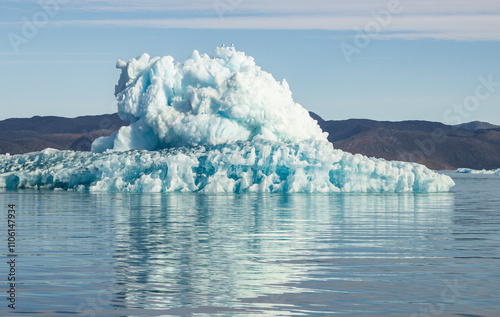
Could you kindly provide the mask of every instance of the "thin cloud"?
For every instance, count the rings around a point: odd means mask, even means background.
[[[14,56],[33,55],[37,56],[44,55],[48,55],[65,56],[63,55],[70,56],[105,56],[107,55],[110,56],[115,54],[107,53],[96,53],[74,52],[18,52],[20,53],[12,52],[0,52],[0,55],[5,56]]]
[[[307,2],[296,0],[211,0],[207,1],[199,0],[188,1],[158,0],[72,0],[66,5],[61,5],[61,9],[76,11],[73,15],[79,17],[71,20],[50,21],[51,27],[122,27],[212,29],[254,29],[277,30],[323,30],[344,32],[347,37],[356,35],[357,30],[363,30],[367,24],[376,20],[375,16],[383,11],[387,12],[391,0],[361,0],[355,1],[333,0],[312,0]],[[464,0],[399,0],[399,12],[391,15],[389,24],[383,26],[373,37],[387,39],[391,38],[414,39],[444,39],[466,41],[500,41],[500,1],[495,0],[468,1]],[[116,19],[95,19],[93,12],[115,12]],[[143,13],[144,19],[132,19],[127,12],[152,12],[148,15]],[[0,26],[20,25],[20,21],[0,23]],[[159,13],[168,13],[169,18],[158,18]],[[14,4],[19,2],[7,0],[7,4]],[[35,4],[35,0],[26,1]]]
[[[278,30],[323,30],[347,32],[346,38],[357,34],[356,30],[363,30],[366,23],[372,20],[362,17],[346,17],[334,15],[315,15],[315,16],[259,17],[230,17],[222,19],[216,18],[161,19],[119,20],[76,20],[52,22],[54,26],[66,27],[70,26],[89,27],[130,27],[208,29],[247,29]],[[415,39],[428,38],[472,41],[477,40],[500,40],[500,14],[489,14],[480,16],[458,15],[418,16],[404,16],[394,17],[391,23],[373,36],[379,38],[398,38]]]
[[[168,0],[71,0],[66,4],[60,6],[64,9],[87,11],[113,11],[117,12],[156,11],[203,11],[209,14],[213,14],[217,7],[231,8],[239,14],[256,13],[262,14],[287,13],[334,13],[364,15],[369,15],[370,12],[387,8],[391,0],[359,0],[355,1],[335,0],[310,0],[306,2],[299,0],[195,0],[188,1]],[[417,1],[407,0],[395,0],[411,14],[468,13],[491,13],[500,12],[500,2],[496,0],[481,0],[477,1],[463,0],[421,0]],[[24,3],[38,4],[39,0],[28,0]],[[19,1],[5,0],[6,3],[15,4]]]
[[[0,64],[6,64],[10,65],[15,64],[110,64],[112,65],[116,63],[116,61],[95,61],[75,60],[1,60]]]

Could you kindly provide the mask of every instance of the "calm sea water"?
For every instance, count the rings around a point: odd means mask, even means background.
[[[341,316],[349,315],[406,316],[500,316],[500,177],[449,173],[458,184],[451,193],[431,194],[263,194],[217,195],[181,194],[107,194],[42,191],[0,191],[1,223],[3,259],[0,269],[5,291],[9,267],[7,263],[7,204],[16,204],[17,215],[16,222],[16,310],[9,309],[6,292],[0,302],[0,315],[39,316]]]

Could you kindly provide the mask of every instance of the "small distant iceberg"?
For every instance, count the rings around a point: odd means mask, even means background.
[[[477,170],[466,168],[460,168],[456,170],[459,173],[477,174],[490,175],[500,175],[500,169],[492,170]]]
[[[211,193],[280,192],[284,193],[313,192],[436,192],[447,191],[455,184],[451,178],[432,171],[421,164],[389,161],[348,153],[335,149],[317,123],[302,106],[294,101],[286,80],[279,82],[255,64],[254,59],[230,47],[218,47],[213,57],[194,51],[186,61],[179,63],[169,56],[151,58],[147,53],[127,62],[118,61],[117,66],[122,72],[115,90],[119,116],[131,124],[121,128],[112,135],[94,140],[91,153],[50,150],[20,155],[0,155],[0,187],[13,189],[32,188],[117,192],[199,192]]]

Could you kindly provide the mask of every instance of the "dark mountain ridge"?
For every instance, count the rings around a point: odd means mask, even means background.
[[[324,131],[329,133],[328,139],[337,148],[353,153],[392,160],[411,161],[421,163],[433,169],[454,169],[462,167],[477,169],[493,169],[500,168],[500,127],[482,122],[473,122],[468,124],[453,126],[427,121],[405,121],[397,122],[362,119],[336,120],[325,120],[311,111],[312,116]],[[0,154],[18,154],[42,150],[48,147],[63,150],[89,151],[92,143],[97,137],[109,135],[121,127],[129,124],[120,119],[117,114],[107,114],[94,116],[84,116],[75,118],[47,117],[17,118],[0,121]]]
[[[120,119],[117,114],[104,114],[106,115],[84,116],[73,118],[68,118],[52,116],[43,117],[37,116],[30,118],[13,118],[0,121],[0,154],[10,153],[11,154],[19,154],[42,150],[49,147],[61,150],[70,150],[89,151],[91,144],[97,137],[109,135],[124,125],[129,125]]]
[[[461,124],[455,126],[458,127],[463,128],[465,129],[474,131],[477,130],[484,130],[495,129],[500,128],[500,126],[491,124],[486,122],[474,121],[472,122],[465,123]]]
[[[333,143],[334,147],[353,153],[359,153],[364,155],[392,160],[411,161],[423,164],[433,169],[454,169],[462,167],[477,169],[494,169],[500,167],[500,128],[493,125],[485,124],[479,126],[484,127],[491,126],[491,129],[471,129],[471,126],[451,126],[436,122],[422,121],[405,121],[397,122],[369,120],[365,119],[333,120],[326,121],[311,112],[312,117],[316,119],[322,130],[329,133],[329,141]]]

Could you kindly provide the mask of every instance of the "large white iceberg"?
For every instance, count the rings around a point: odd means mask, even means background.
[[[118,103],[118,114],[123,120],[131,122],[131,126],[123,127],[112,136],[96,140],[92,147],[92,152],[102,152],[107,149],[121,150],[138,149],[154,150],[179,146],[190,146],[223,144],[234,141],[253,141],[261,139],[289,143],[307,140],[326,140],[327,135],[308,114],[307,110],[293,100],[292,94],[286,81],[278,82],[271,75],[255,65],[254,59],[230,47],[221,47],[216,49],[214,58],[199,54],[196,50],[184,63],[175,63],[171,56],[151,58],[146,53],[127,62],[118,61],[117,65],[122,71],[115,93]]]
[[[22,155],[0,155],[0,188],[41,188],[101,191],[144,192],[193,191],[198,192],[434,192],[449,190],[454,184],[450,177],[433,172],[420,164],[388,161],[355,155],[334,149],[327,136],[304,108],[294,101],[286,81],[279,82],[255,64],[254,59],[230,47],[216,48],[215,58],[199,54],[196,50],[184,63],[175,63],[173,57],[151,58],[146,54],[127,62],[117,61],[117,67],[123,70],[115,92],[118,102],[118,112],[121,118],[131,123],[111,136],[97,139],[92,146],[92,153],[50,150]]]

